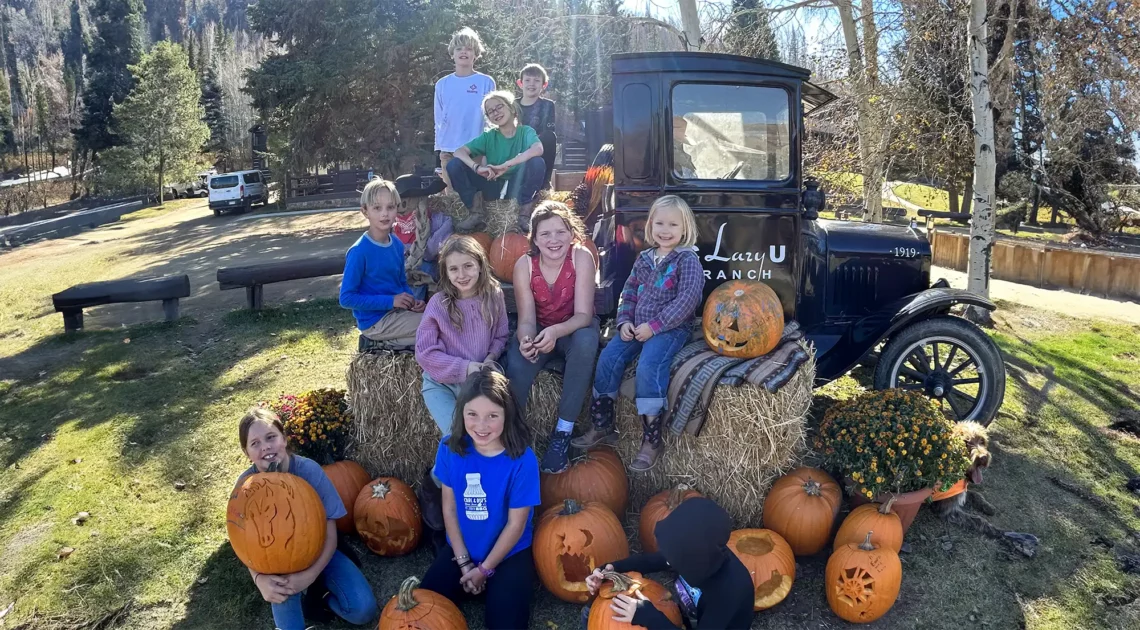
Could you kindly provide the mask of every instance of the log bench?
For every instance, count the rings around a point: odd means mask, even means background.
[[[938,211],[923,209],[918,211],[918,215],[925,218],[925,225],[928,235],[933,229],[935,219],[948,219],[963,224],[968,224],[972,217],[972,213],[967,213],[943,211]]]
[[[187,275],[178,275],[153,278],[125,279],[90,283],[75,286],[53,295],[52,299],[55,310],[63,313],[65,332],[80,331],[83,327],[83,309],[105,304],[153,301],[162,300],[166,321],[176,321],[179,316],[179,298],[190,297],[190,283]]]
[[[253,310],[260,310],[263,306],[263,285],[286,281],[343,274],[346,257],[342,254],[330,257],[315,257],[257,264],[239,267],[221,268],[216,272],[220,290],[225,290],[242,288],[246,289],[248,307]]]

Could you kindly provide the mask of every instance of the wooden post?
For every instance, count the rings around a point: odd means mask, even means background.
[[[248,308],[252,310],[261,310],[263,306],[263,285],[259,284],[256,284],[251,286],[246,287],[246,291]]]
[[[74,310],[67,310],[63,311],[64,324],[65,328],[65,332],[75,332],[83,329],[83,313],[82,309],[76,309]]]
[[[166,321],[171,322],[176,321],[179,317],[179,298],[162,299],[162,305],[164,312]]]

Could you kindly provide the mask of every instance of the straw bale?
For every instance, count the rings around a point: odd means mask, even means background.
[[[484,213],[486,225],[486,231],[494,237],[500,236],[518,224],[519,205],[516,200],[491,200],[484,202]]]
[[[803,365],[794,377],[773,395],[758,386],[747,384],[737,387],[717,385],[700,436],[675,436],[665,430],[666,448],[656,466],[647,473],[630,474],[630,508],[637,511],[656,493],[681,483],[690,485],[725,508],[739,527],[760,527],[763,499],[776,478],[796,465],[806,450],[806,420],[811,403],[815,368],[814,359]],[[618,405],[619,453],[627,466],[640,447],[642,428],[632,401],[622,396]]]
[[[456,220],[460,220],[466,217],[469,212],[457,193],[449,189],[445,192],[429,196],[428,198],[428,210],[432,213],[441,213],[449,215]]]

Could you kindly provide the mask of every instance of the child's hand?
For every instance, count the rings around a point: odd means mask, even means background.
[[[634,326],[630,323],[623,323],[619,328],[619,335],[622,340],[626,342],[632,341],[634,338]]]
[[[264,600],[272,604],[279,604],[285,602],[292,594],[287,590],[288,581],[285,577],[281,576],[266,574],[258,574],[254,580]]]
[[[426,306],[426,302],[422,300],[416,300],[413,305],[409,310],[413,312],[421,313],[425,310]]]
[[[633,332],[635,338],[641,342],[647,342],[654,334],[653,330],[647,322],[635,328]]]
[[[466,375],[469,376],[480,371],[484,366],[484,364],[479,362],[469,361],[467,365],[466,371]]]
[[[402,293],[395,296],[393,300],[393,308],[409,310],[415,306],[416,301],[411,294]]]
[[[604,580],[603,575],[603,570],[607,572],[613,571],[613,564],[608,564],[603,568],[595,568],[593,572],[586,577],[586,583],[588,590],[591,595],[596,594],[601,584]]]
[[[487,579],[476,565],[471,568],[460,579],[461,584],[466,592],[472,594],[477,594],[482,592]]]
[[[291,594],[300,593],[309,588],[316,578],[316,575],[311,575],[305,571],[279,576],[285,580],[285,590]]]
[[[539,332],[536,336],[533,343],[533,347],[540,353],[547,354],[553,351],[557,340],[557,336],[549,327]]]
[[[533,342],[529,336],[526,336],[520,343],[520,352],[524,358],[533,363],[537,360],[539,353]]]
[[[491,175],[486,178],[492,180],[496,180],[507,172],[511,168],[501,165],[491,165],[487,167],[491,171]]]
[[[611,609],[617,614],[612,618],[616,621],[632,624],[633,618],[637,611],[638,606],[644,601],[649,606],[654,606],[640,591],[636,592],[637,600],[626,595],[618,595],[611,600]]]

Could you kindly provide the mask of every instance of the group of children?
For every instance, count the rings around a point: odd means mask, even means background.
[[[694,248],[697,232],[691,208],[677,196],[659,197],[649,209],[645,232],[646,250],[640,253],[621,294],[616,321],[619,334],[599,352],[599,320],[594,310],[595,260],[586,246],[582,220],[564,204],[547,200],[532,209],[533,194],[550,172],[543,163],[544,143],[531,125],[518,125],[519,111],[511,94],[494,91],[494,81],[472,69],[483,48],[475,32],[463,28],[449,45],[457,70],[436,85],[436,144],[450,184],[471,208],[476,191],[492,192],[491,184],[521,168],[520,194],[531,196],[520,206],[519,229],[529,235],[530,249],[515,265],[512,278],[517,310],[516,332],[512,336],[503,293],[480,243],[460,232],[436,241],[439,279],[435,295],[416,295],[407,282],[404,242],[397,233],[402,201],[394,183],[376,177],[363,188],[360,206],[369,228],[347,252],[339,303],[352,311],[362,336],[393,349],[412,349],[423,370],[422,398],[442,437],[434,463],[418,491],[426,525],[439,532],[438,555],[420,585],[455,600],[466,594],[487,594],[487,628],[527,628],[534,572],[531,542],[535,506],[540,505],[539,471],[557,474],[569,468],[569,449],[616,441],[614,403],[626,365],[638,357],[635,401],[643,429],[641,448],[629,466],[634,473],[651,469],[662,453],[662,418],[672,358],[689,339],[691,320],[702,299],[704,275]],[[253,410],[241,421],[241,446],[254,465],[244,474],[276,468],[302,476],[319,492],[329,518],[329,541],[316,564],[290,577],[252,574],[280,629],[304,628],[300,594],[321,577],[326,607],[353,624],[374,618],[377,604],[359,569],[337,547],[333,522],[345,509],[318,465],[287,450],[280,421],[264,410]],[[752,605],[750,576],[725,546],[732,523],[722,509],[706,500],[687,502],[657,527],[662,552],[617,563],[627,569],[659,570],[671,566],[681,574],[681,595],[694,603],[698,628],[747,627]],[[556,356],[567,365],[555,428],[540,463],[532,449],[525,405],[538,372]],[[520,82],[524,95],[521,115],[547,133],[553,130],[553,102],[538,99],[547,79],[540,66],[528,66]],[[647,603],[618,598],[613,604],[615,616],[660,628]],[[571,435],[588,393],[592,393],[589,428],[576,438]],[[482,115],[497,128],[479,135]],[[468,106],[478,100],[483,108],[479,115]],[[700,588],[716,588],[701,601]],[[473,229],[470,223],[458,223],[458,232]]]

